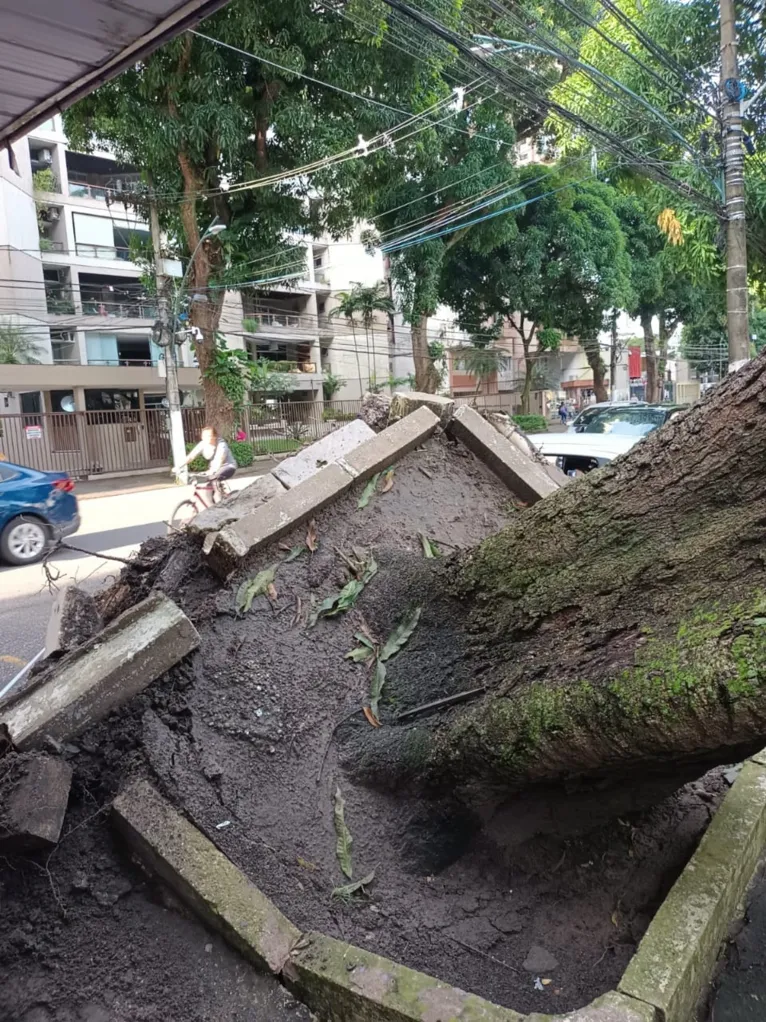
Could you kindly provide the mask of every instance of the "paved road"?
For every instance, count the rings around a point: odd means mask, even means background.
[[[725,970],[719,978],[713,1001],[709,1022],[763,1022],[766,1017],[766,876],[763,869],[748,893],[747,913],[744,926],[729,947]]]
[[[191,488],[173,487],[142,492],[127,492],[79,501],[82,523],[79,532],[66,541],[88,551],[109,553],[126,558],[146,539],[167,533],[166,522],[172,510]],[[0,687],[42,648],[53,596],[47,590],[42,567],[38,564],[25,567],[0,566]],[[59,584],[75,580],[93,589],[105,583],[121,566],[84,553],[63,552],[52,560],[51,567],[61,572]],[[252,478],[232,479],[231,488],[238,489],[248,484]]]

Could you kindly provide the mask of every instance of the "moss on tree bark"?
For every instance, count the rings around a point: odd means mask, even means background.
[[[641,442],[620,461],[565,488],[519,515],[516,522],[466,555],[444,566],[425,565],[422,572],[439,573],[430,583],[432,606],[453,628],[463,654],[465,679],[475,662],[488,691],[481,701],[414,724],[394,722],[368,735],[349,757],[366,778],[387,783],[416,778],[451,787],[480,784],[512,790],[534,781],[665,768],[676,762],[722,763],[765,743],[766,727],[766,355],[721,384],[705,401]],[[414,701],[403,656],[399,678],[391,679],[392,695],[402,709]]]

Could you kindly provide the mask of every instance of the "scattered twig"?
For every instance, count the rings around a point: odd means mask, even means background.
[[[64,549],[85,554],[89,556],[93,556],[108,560],[112,560],[131,567],[134,561],[113,555],[108,555],[100,552],[96,552],[77,547],[70,544],[59,541],[54,550]]]
[[[350,719],[357,714],[361,712],[361,708],[357,707],[336,722],[331,731],[324,750],[317,775],[316,782],[318,785],[320,783],[325,763],[336,731],[344,722]]]
[[[567,849],[565,849],[560,859],[550,872],[554,874],[560,869],[564,862],[567,854]]]
[[[518,969],[499,959],[449,934],[448,938],[465,949],[509,970],[518,973]]]
[[[401,720],[407,719],[416,715],[463,702],[486,692],[486,686],[481,686],[445,697],[413,708],[399,713],[396,719]]]
[[[418,466],[420,472],[429,479],[433,479],[432,473],[422,466]]]

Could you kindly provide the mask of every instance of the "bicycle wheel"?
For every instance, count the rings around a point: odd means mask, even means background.
[[[184,530],[189,523],[198,513],[198,509],[196,504],[192,499],[187,499],[180,502],[171,514],[168,525],[168,533],[173,534]]]

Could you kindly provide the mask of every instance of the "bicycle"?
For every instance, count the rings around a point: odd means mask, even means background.
[[[180,502],[173,511],[168,522],[168,533],[182,532],[195,517],[202,511],[220,502],[232,492],[224,481],[220,480],[213,481],[204,476],[190,476],[189,482],[193,483],[194,488],[191,495]]]

